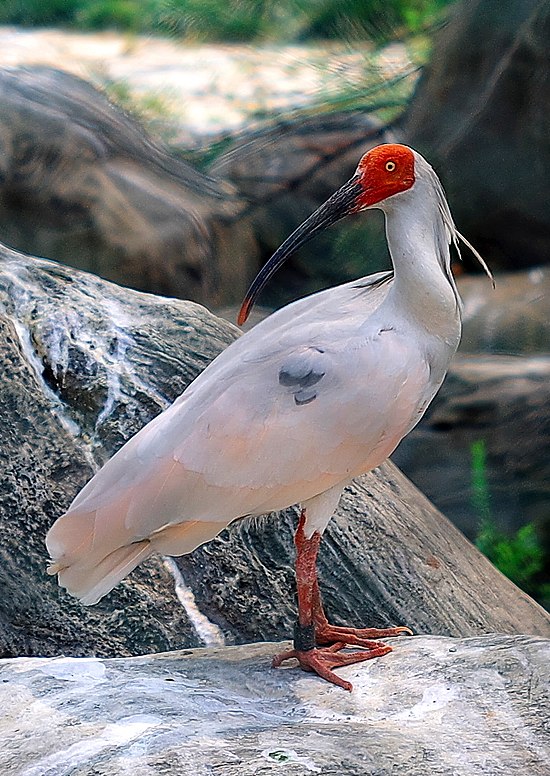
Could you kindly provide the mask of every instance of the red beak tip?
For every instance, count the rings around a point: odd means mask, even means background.
[[[238,314],[237,319],[237,323],[240,327],[245,323],[249,315],[249,310],[250,312],[249,306],[244,302]]]

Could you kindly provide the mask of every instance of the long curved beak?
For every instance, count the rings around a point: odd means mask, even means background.
[[[246,294],[237,319],[239,325],[245,323],[255,302],[261,291],[270,279],[291,255],[307,242],[317,233],[359,209],[359,195],[363,193],[363,188],[356,174],[339,189],[295,230],[276,251],[262,268],[250,286]]]

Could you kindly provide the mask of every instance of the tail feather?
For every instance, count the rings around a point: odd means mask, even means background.
[[[52,561],[47,570],[49,574],[58,574],[58,583],[87,606],[96,602],[105,595],[153,551],[147,538],[134,536],[124,527],[124,519],[116,519],[125,514],[127,505],[121,500],[111,506],[110,515],[103,514],[107,509],[83,512],[70,511],[58,519],[47,534],[46,543]]]
[[[120,473],[121,483],[118,489],[111,483],[110,497],[103,492],[102,481],[118,459],[116,455],[86,487],[87,498],[77,497],[67,512],[56,521],[47,534],[46,543],[51,559],[47,573],[58,574],[59,584],[86,605],[95,603],[106,594],[141,562],[155,552],[168,555],[180,555],[190,552],[196,547],[212,538],[227,526],[229,520],[222,521],[178,519],[183,511],[194,512],[197,505],[197,489],[188,483],[198,485],[189,473],[174,464],[173,459],[160,461],[150,474],[130,487],[123,487],[124,471]],[[181,502],[182,479],[187,476],[185,511]],[[223,493],[214,488],[214,494],[221,503]]]
[[[120,547],[93,565],[90,565],[90,559],[86,558],[80,563],[75,563],[60,570],[58,578],[59,584],[66,589],[72,595],[76,597],[85,605],[91,605],[96,603],[105,595],[140,563],[152,554],[152,549],[149,540],[145,540],[129,545]]]
[[[220,522],[194,520],[167,526],[153,533],[149,537],[153,550],[162,555],[177,556],[189,553],[202,544],[212,539],[228,526],[228,521]]]
[[[165,526],[146,537],[139,537],[124,524],[128,508],[128,500],[124,496],[117,503],[106,505],[95,511],[80,512],[76,510],[68,512],[57,520],[48,533],[46,543],[51,559],[47,570],[50,575],[58,574],[58,583],[85,605],[95,604],[140,563],[152,554],[181,555],[189,552],[215,536],[226,527],[227,522],[189,521]]]

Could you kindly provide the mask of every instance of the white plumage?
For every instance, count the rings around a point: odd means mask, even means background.
[[[417,422],[441,384],[460,337],[460,302],[450,270],[449,244],[458,238],[440,183],[432,169],[419,154],[400,145],[380,146],[364,156],[354,177],[291,236],[274,257],[274,267],[317,230],[348,213],[376,205],[386,213],[388,241],[395,273],[381,273],[312,295],[279,310],[233,343],[204,370],[174,404],[134,436],[90,481],[49,531],[46,544],[53,560],[49,572],[59,574],[59,583],[86,604],[94,604],[151,552],[180,556],[213,537],[235,518],[275,511],[300,502],[305,509],[305,537],[323,532],[348,481],[382,463]],[[396,178],[392,164],[414,171]],[[385,174],[394,182],[393,189],[385,184]],[[250,300],[265,281],[259,280]]]

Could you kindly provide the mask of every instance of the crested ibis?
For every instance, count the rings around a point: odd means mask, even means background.
[[[316,573],[316,557],[321,537],[348,482],[382,463],[420,419],[442,382],[461,335],[461,303],[450,268],[450,247],[464,241],[490,275],[481,257],[456,230],[439,178],[420,154],[398,143],[375,147],[362,156],[354,176],[324,203],[283,243],[253,281],[238,317],[242,324],[265,283],[288,257],[316,233],[349,214],[377,207],[384,212],[393,272],[382,272],[300,299],[274,313],[229,346],[189,386],[173,404],[130,439],[87,484],[48,532],[46,543],[52,560],[47,572],[58,575],[59,583],[86,605],[94,604],[150,554],[182,555],[211,539],[235,519],[277,511],[299,503],[302,511],[295,537],[298,614],[293,649],[274,658],[274,665],[295,657],[301,666],[348,690],[352,687],[332,669],[385,654],[392,648],[378,639],[411,632],[406,627],[376,628],[333,627],[324,614]],[[343,651],[350,644],[360,650]]]

